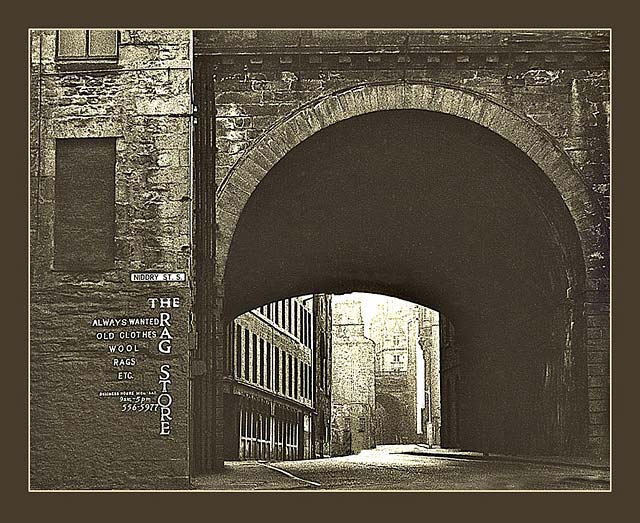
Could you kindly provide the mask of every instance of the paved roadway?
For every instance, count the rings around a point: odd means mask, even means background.
[[[199,489],[218,490],[477,490],[596,490],[609,489],[609,469],[585,465],[555,464],[515,461],[462,453],[446,453],[435,455],[420,445],[384,445],[371,450],[365,450],[356,455],[312,460],[267,463],[251,462],[227,462],[223,473],[195,478],[194,487]]]

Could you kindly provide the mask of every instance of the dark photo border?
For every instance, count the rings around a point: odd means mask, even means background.
[[[116,3],[88,6],[85,1],[65,4],[21,5],[23,12],[9,20],[11,43],[6,49],[11,73],[4,76],[11,128],[5,127],[5,154],[12,164],[6,171],[9,214],[5,229],[9,239],[4,271],[10,291],[6,296],[3,325],[11,335],[5,346],[5,418],[3,426],[11,441],[5,443],[6,471],[3,475],[9,486],[4,491],[13,509],[28,521],[35,517],[104,515],[111,521],[127,521],[137,517],[164,521],[205,517],[214,521],[289,516],[301,519],[311,516],[326,520],[341,517],[365,521],[368,517],[389,518],[452,518],[456,520],[543,518],[556,520],[560,518],[612,520],[636,512],[625,505],[636,482],[628,476],[632,456],[626,439],[635,432],[635,421],[630,403],[636,394],[627,381],[636,368],[635,342],[624,320],[633,308],[630,285],[626,282],[631,264],[635,261],[633,226],[637,221],[630,208],[638,186],[626,145],[635,141],[630,109],[638,104],[629,91],[635,87],[633,72],[637,43],[631,41],[631,13],[604,4],[571,6],[553,2],[510,4],[508,8],[475,3],[469,6],[392,4],[384,7],[368,3],[351,6],[343,2],[310,4],[292,2],[276,7],[275,2],[251,4],[232,2],[205,7],[182,3],[140,2]],[[28,493],[27,429],[28,255],[28,197],[27,189],[28,131],[28,28],[47,27],[124,27],[298,28],[305,27],[376,28],[413,27],[428,28],[612,28],[612,328],[612,413],[612,493],[446,493],[430,492],[314,493],[310,492],[240,493],[187,492],[183,493]]]

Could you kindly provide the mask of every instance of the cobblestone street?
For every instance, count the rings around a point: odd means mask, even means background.
[[[476,453],[433,452],[419,445],[385,445],[350,456],[321,459],[272,463],[253,462],[227,462],[223,473],[195,478],[194,487],[198,489],[223,490],[467,490],[600,490],[609,488],[609,471],[607,467],[584,462],[572,464],[564,462],[518,461],[514,458],[493,456],[485,457]]]

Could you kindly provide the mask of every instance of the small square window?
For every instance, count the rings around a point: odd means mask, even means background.
[[[93,60],[116,59],[118,55],[118,31],[114,30],[86,30],[68,29],[58,31],[57,46],[57,58],[61,59],[78,60]]]

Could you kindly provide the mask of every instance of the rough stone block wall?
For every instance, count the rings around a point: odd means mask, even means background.
[[[188,385],[189,351],[192,335],[189,320],[192,299],[191,282],[190,65],[191,31],[121,30],[117,63],[79,61],[71,63],[56,59],[56,30],[31,32],[31,335],[30,358],[31,482],[32,488],[164,488],[188,486],[189,468]],[[115,193],[115,259],[112,269],[98,272],[71,272],[52,269],[56,162],[56,139],[110,137],[116,139]],[[158,409],[135,409],[125,396],[106,396],[105,392],[148,392],[145,402],[156,403],[163,388],[159,381],[165,377],[171,382],[164,385],[172,398],[169,433],[163,436]],[[131,283],[130,271],[178,271],[186,273],[187,282],[163,283]],[[167,334],[161,326],[101,325],[102,320],[145,318],[159,321],[161,311],[171,315]],[[148,298],[179,298],[179,306],[161,309]],[[115,361],[108,345],[124,345],[124,354],[114,354],[135,361]],[[159,340],[171,336],[171,353],[158,350]],[[123,372],[132,372],[132,380],[122,380]]]

